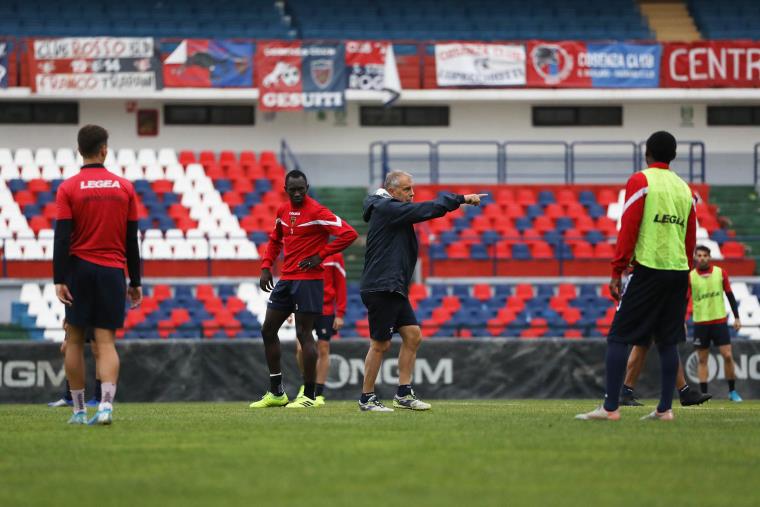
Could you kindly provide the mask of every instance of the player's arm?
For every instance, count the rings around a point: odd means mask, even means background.
[[[723,288],[729,303],[734,319],[733,327],[737,331],[741,328],[741,324],[739,316],[738,304],[732,290],[727,272],[723,269]]]
[[[685,253],[688,260],[690,270],[694,268],[694,253],[696,246],[696,237],[697,225],[696,208],[697,198],[692,191],[692,205],[687,222],[687,228],[685,238]]]
[[[436,199],[419,203],[391,200],[382,207],[382,212],[390,215],[390,225],[413,224],[441,217],[447,213],[458,209],[462,204],[479,205],[481,197],[485,196],[485,194],[469,194],[465,195],[448,193],[441,193]]]
[[[326,208],[322,208],[317,213],[316,220],[334,239],[323,247],[318,253],[307,258],[299,262],[299,268],[307,270],[319,265],[324,259],[333,254],[343,251],[355,241],[358,235],[352,226]]]
[[[334,330],[339,331],[343,326],[347,303],[347,291],[346,274],[343,256],[338,254],[336,261],[336,265],[333,268],[333,281],[335,290],[336,310],[336,318],[333,326]]]
[[[260,278],[260,288],[268,293],[274,288],[273,279],[271,272],[271,268],[281,251],[283,244],[282,223],[279,217],[280,213],[278,209],[277,216],[274,227],[269,236],[269,240],[267,244],[264,256],[262,260],[262,270]]]
[[[53,272],[56,294],[59,300],[65,305],[70,306],[73,302],[73,298],[66,284],[66,274],[70,252],[71,237],[73,226],[73,220],[71,208],[68,196],[63,187],[59,187],[56,197],[56,204],[57,210],[54,237],[53,260]]]
[[[612,273],[609,288],[614,299],[619,300],[621,291],[621,275],[629,264],[634,252],[643,215],[645,198],[648,191],[647,180],[643,173],[636,173],[627,181],[625,199],[621,220],[621,228],[618,234],[615,255],[612,261]]]
[[[138,238],[138,221],[137,200],[133,190],[130,196],[130,202],[127,221],[126,250],[127,270],[130,279],[128,293],[131,303],[131,308],[136,308],[142,302],[141,273],[141,263]]]

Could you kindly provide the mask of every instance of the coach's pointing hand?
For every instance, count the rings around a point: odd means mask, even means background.
[[[315,254],[299,262],[299,268],[303,270],[308,270],[320,265],[323,259],[317,254]]]
[[[65,305],[70,307],[73,303],[73,298],[68,288],[65,284],[56,284],[55,287],[57,298]]]
[[[271,272],[269,268],[263,268],[260,277],[260,287],[263,291],[267,292],[271,292],[274,287],[273,278]]]
[[[466,204],[475,206],[479,206],[482,198],[487,196],[489,194],[466,194],[468,195],[464,195],[465,203]]]
[[[621,280],[618,276],[617,278],[612,278],[609,283],[609,287],[611,295],[615,301],[620,301],[621,284]]]

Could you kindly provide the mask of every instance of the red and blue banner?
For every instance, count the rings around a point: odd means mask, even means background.
[[[263,111],[284,111],[342,109],[345,104],[345,91],[347,84],[344,44],[304,44],[300,42],[282,41],[258,43],[256,55],[256,84],[259,90],[259,109]]]
[[[232,87],[249,88],[253,86],[253,44],[249,42],[239,42],[224,40],[202,39],[186,39],[179,42],[161,41],[161,59],[163,63],[163,82],[165,87],[222,88]]]
[[[553,42],[549,41],[530,41],[527,45],[527,86],[532,87],[586,88],[655,88],[659,86],[660,65],[662,48],[660,44],[589,43],[574,41]]]

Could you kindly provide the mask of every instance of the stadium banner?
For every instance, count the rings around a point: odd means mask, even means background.
[[[451,86],[526,86],[526,51],[524,45],[516,45],[477,43],[435,44],[436,79],[438,86],[444,87]]]
[[[325,44],[284,41],[271,41],[258,44],[255,58],[256,72],[256,84],[259,91],[259,109],[263,111],[288,111],[338,109],[344,109],[347,80],[344,44]]]
[[[0,88],[7,88],[10,83],[10,57],[12,50],[13,52],[12,40],[8,38],[0,38]]]
[[[422,397],[430,399],[577,398],[601,399],[604,389],[606,343],[602,340],[541,339],[529,341],[509,339],[466,340],[436,339],[423,342],[418,354],[414,374],[415,389]],[[121,366],[117,401],[227,401],[256,399],[268,389],[268,372],[261,340],[139,340],[118,342]],[[0,342],[0,403],[41,403],[59,399],[66,382],[59,344],[45,342]],[[356,399],[361,391],[364,361],[368,345],[367,340],[336,340],[331,345],[331,365],[325,393],[329,399]],[[760,398],[760,342],[738,339],[733,344],[738,390],[746,399]],[[385,398],[392,396],[398,381],[398,341],[394,341],[379,372],[377,391]],[[636,389],[644,397],[657,397],[659,390],[659,359],[654,351],[649,356]],[[286,389],[292,395],[302,382],[295,361],[295,344],[283,341],[283,370]],[[707,361],[711,392],[721,392],[726,388],[722,357],[714,350]],[[691,344],[683,344],[680,350],[688,381],[693,385],[697,383],[697,357]],[[89,382],[93,364],[88,350]]]
[[[659,44],[595,43],[588,43],[577,41],[529,41],[527,45],[527,83],[529,87],[586,88],[655,88],[659,86],[660,61],[662,49]]]
[[[675,88],[693,87],[698,88],[724,87],[753,88],[760,86],[760,41],[703,41],[688,43],[664,43],[661,76],[661,86]]]
[[[181,41],[161,41],[161,59],[163,63],[163,79],[164,87],[223,88],[229,87],[248,88],[253,87],[253,44],[249,42],[238,42],[227,40],[203,39],[186,39]]]
[[[158,63],[154,57],[154,40],[150,38],[87,37],[83,38],[33,39],[30,70],[33,90],[41,94],[57,94],[73,92],[85,92],[94,94],[150,91],[157,90],[157,73]]]
[[[357,90],[371,90],[384,92],[383,101],[386,107],[399,98],[401,91],[401,86],[392,43],[384,41],[365,41],[351,40],[345,42],[345,57],[348,76],[348,89]]]

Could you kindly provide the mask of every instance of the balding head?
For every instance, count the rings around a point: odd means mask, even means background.
[[[384,183],[384,188],[396,199],[403,202],[411,202],[414,196],[412,176],[410,174],[403,171],[391,171],[386,176]]]

